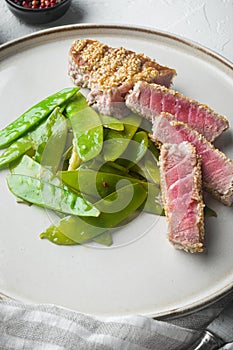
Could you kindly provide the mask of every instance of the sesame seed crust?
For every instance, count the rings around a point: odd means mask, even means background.
[[[197,154],[195,148],[191,144],[187,142],[183,142],[187,150],[187,154],[192,162],[194,171],[193,176],[193,183],[192,200],[197,201],[196,216],[196,221],[194,225],[197,229],[198,237],[194,237],[196,242],[183,241],[183,242],[179,240],[179,232],[175,236],[170,220],[172,214],[169,209],[167,194],[167,188],[165,179],[164,168],[164,164],[165,160],[162,161],[162,154],[160,154],[160,158],[159,160],[161,172],[161,182],[162,198],[164,206],[165,213],[168,224],[169,229],[168,240],[172,243],[175,248],[185,250],[186,252],[197,253],[202,253],[205,248],[204,218],[204,204],[202,196],[202,183],[201,162],[201,158]],[[163,157],[165,159],[169,152],[169,149],[177,146],[169,144],[164,144],[160,147],[163,149]]]
[[[81,69],[82,73],[88,75],[91,82],[91,88],[97,87],[103,91],[110,91],[112,88],[121,86],[126,84],[132,86],[137,82],[143,80],[150,82],[156,77],[159,78],[168,74],[175,75],[176,71],[168,67],[159,65],[156,61],[151,59],[143,54],[137,54],[134,52],[126,49],[122,47],[118,48],[112,48],[96,40],[84,39],[86,40],[77,40],[73,42],[70,51],[71,60]]]

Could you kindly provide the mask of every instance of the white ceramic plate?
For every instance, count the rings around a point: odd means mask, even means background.
[[[0,171],[0,289],[3,294],[25,301],[57,304],[83,312],[99,315],[113,315],[142,314],[152,316],[173,316],[192,311],[215,300],[230,290],[233,284],[233,235],[232,230],[233,210],[209,199],[208,204],[217,211],[219,217],[206,219],[207,253],[200,255],[194,255],[175,250],[166,239],[167,226],[164,217],[156,217],[144,214],[114,235],[114,245],[107,249],[101,249],[91,245],[67,247],[56,246],[47,241],[39,239],[39,233],[51,224],[51,218],[45,210],[17,204],[14,197],[7,188],[5,180],[8,171]],[[227,116],[233,125],[232,93],[233,89],[233,66],[227,61],[213,53],[192,43],[168,34],[145,29],[112,26],[78,25],[53,29],[34,34],[2,46],[1,52],[0,81],[0,104],[1,108],[0,129],[6,125],[39,100],[67,86],[73,86],[67,75],[67,60],[69,47],[75,38],[94,38],[113,46],[123,46],[153,57],[162,64],[172,66],[179,72],[174,81],[174,87],[186,95],[208,104],[218,112]],[[217,144],[229,157],[233,159],[233,133],[231,129],[219,138]]]

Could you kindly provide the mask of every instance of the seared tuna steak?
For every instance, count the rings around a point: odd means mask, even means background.
[[[200,104],[196,101],[185,96],[171,89],[155,84],[149,84],[146,82],[138,82],[133,89],[128,95],[126,99],[126,103],[127,107],[135,112],[140,114],[150,120],[156,115],[158,115],[162,112],[166,112],[174,115],[177,120],[188,124],[189,126],[205,136],[205,138],[211,142],[225,130],[229,127],[228,121],[225,117],[218,114],[206,105]]]
[[[203,210],[204,206],[202,196],[202,187],[201,162],[200,157],[197,156],[195,148],[189,142],[183,142],[179,144],[163,144],[161,148],[160,159],[159,158],[160,167],[161,181],[162,197],[169,230],[168,238],[171,243],[177,248],[192,252],[202,252],[204,243],[204,219]]]
[[[176,73],[176,71],[165,66],[161,66],[157,62],[142,54],[138,54],[123,48],[113,48],[106,45],[95,40],[75,40],[71,47],[69,57],[69,74],[75,85],[90,89],[91,91],[88,97],[90,103],[96,103],[100,113],[114,115],[120,117],[130,112],[126,107],[124,102],[126,93],[131,89],[136,82],[143,80],[150,82],[154,82],[169,87],[173,77]]]
[[[188,127],[188,125],[177,121],[171,114],[163,113],[159,116],[154,118],[153,123],[153,132],[152,139],[159,144],[168,143],[178,144],[184,141],[190,142],[196,149],[197,154],[201,157],[202,165],[203,187],[217,199],[226,205],[231,206],[233,199],[233,165],[231,160],[226,157],[223,153],[218,150],[200,134],[196,131]]]

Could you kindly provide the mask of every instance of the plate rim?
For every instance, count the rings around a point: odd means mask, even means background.
[[[77,30],[109,30],[118,31],[120,30],[135,33],[147,34],[159,36],[180,44],[204,55],[218,63],[222,64],[233,73],[233,62],[211,49],[203,45],[179,35],[165,31],[143,26],[126,25],[118,24],[105,24],[85,23],[83,24],[71,24],[40,30],[20,37],[0,45],[0,62],[8,58],[17,53],[22,52],[22,50],[17,51],[17,47],[26,42],[31,43],[36,39],[46,36],[46,37],[51,36],[51,41],[54,41],[53,36],[54,34],[67,32],[68,33]],[[179,307],[161,312],[156,313],[152,312],[148,317],[159,319],[173,319],[191,314],[207,307],[220,300],[225,297],[233,291],[233,279],[232,281],[213,293],[197,301],[184,306]],[[0,300],[9,299],[14,300],[14,299],[0,292]],[[12,53],[10,50],[16,48],[16,52]],[[4,56],[4,52],[9,53]]]

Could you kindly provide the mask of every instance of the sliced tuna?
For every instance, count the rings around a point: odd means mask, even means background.
[[[153,135],[150,136],[157,144],[169,143],[178,144],[184,141],[190,142],[196,149],[197,153],[201,158],[202,164],[203,187],[217,199],[226,205],[231,206],[233,199],[233,165],[231,160],[226,157],[224,153],[221,152],[217,149],[200,134],[196,131],[192,129],[186,124],[177,121],[174,116],[166,113],[161,113],[161,115],[153,119]]]
[[[119,117],[125,115],[130,112],[125,105],[125,96],[137,81],[146,81],[164,85],[169,87],[173,77],[176,73],[174,69],[158,64],[157,62],[142,54],[136,54],[135,52],[127,50],[123,48],[112,48],[96,40],[77,40],[72,43],[69,55],[69,62],[68,73],[75,85],[81,86],[85,88],[89,88],[91,91],[88,97],[90,103],[95,103],[102,114],[111,114]]]
[[[201,165],[200,157],[197,156],[195,148],[189,142],[183,142],[179,144],[162,144],[159,162],[160,164],[161,183],[162,197],[169,230],[168,238],[171,243],[177,248],[192,252],[202,252],[204,247],[204,219],[203,210],[204,206],[202,196],[202,184]]]
[[[203,135],[204,135],[207,140],[211,142],[225,130],[229,127],[229,123],[225,117],[218,114],[206,105],[198,103],[198,102],[183,95],[178,92],[156,84],[149,84],[146,82],[138,82],[127,96],[126,101],[127,107],[133,111],[140,114],[150,120],[156,115],[158,115],[162,112],[166,112],[174,115],[177,120],[188,124],[192,128],[196,130]]]

